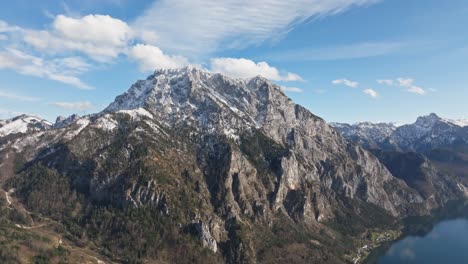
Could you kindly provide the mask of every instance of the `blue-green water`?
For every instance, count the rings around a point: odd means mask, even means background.
[[[383,264],[443,264],[468,264],[468,200],[449,202],[446,206],[435,211],[429,216],[412,217],[405,219],[403,232],[404,236],[398,241],[387,243],[372,252],[366,262],[368,264],[374,263]]]
[[[456,219],[454,220],[449,220],[438,223],[429,233],[422,237],[414,236],[409,236],[391,245],[384,255],[378,259],[377,263],[382,264],[409,263],[408,264],[437,264],[441,263],[460,264],[468,264],[468,220],[464,219]]]

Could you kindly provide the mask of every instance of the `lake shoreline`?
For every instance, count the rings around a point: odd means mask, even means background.
[[[381,243],[377,246],[372,248],[367,256],[358,263],[371,264],[377,263],[380,259],[386,255],[392,246],[410,237],[423,238],[427,236],[437,225],[447,221],[459,219],[468,219],[468,200],[454,200],[449,202],[444,206],[433,210],[430,215],[422,216],[414,216],[405,218],[401,221],[402,227],[400,235],[393,240],[385,241]]]

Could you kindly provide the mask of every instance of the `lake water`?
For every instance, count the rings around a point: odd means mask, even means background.
[[[376,251],[372,253],[367,263],[389,264],[406,264],[437,264],[441,263],[456,264],[468,264],[468,226],[467,207],[465,202],[463,206],[456,206],[453,208],[449,208],[430,218],[417,218],[411,219],[406,231],[407,235],[402,239],[398,241],[384,245]]]

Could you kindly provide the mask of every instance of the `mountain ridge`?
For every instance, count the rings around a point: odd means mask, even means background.
[[[188,246],[194,254],[203,254],[213,262],[248,263],[279,261],[285,257],[302,256],[298,263],[321,262],[344,263],[358,244],[345,242],[359,237],[371,227],[382,231],[403,216],[424,214],[441,204],[424,199],[417,190],[410,188],[403,180],[396,177],[371,153],[359,146],[344,139],[335,129],[303,107],[296,104],[284,94],[279,86],[261,77],[244,80],[211,73],[192,67],[173,70],[157,70],[145,80],[138,81],[100,113],[81,117],[60,118],[54,127],[27,134],[12,135],[11,139],[0,143],[0,158],[9,169],[0,172],[0,179],[6,179],[6,185],[17,190],[16,195],[30,210],[53,217],[67,224],[67,229],[77,228],[80,239],[90,239],[112,253],[135,260],[149,258],[164,259],[157,251],[169,252],[169,263],[180,245]],[[49,190],[31,182],[50,179],[59,193],[69,194],[59,201],[49,196]],[[119,255],[118,245],[113,244],[111,230],[120,230],[119,242],[126,245],[124,255]],[[40,196],[47,206],[37,204],[31,195]],[[187,243],[190,237],[196,237],[198,244]],[[138,224],[121,226],[132,219]],[[158,237],[157,246],[152,246],[153,237]],[[98,214],[106,221],[95,221]],[[149,223],[147,217],[158,221]],[[112,222],[118,216],[121,222]],[[201,247],[209,249],[210,253],[203,251]],[[136,245],[146,250],[142,253]],[[141,218],[133,219],[137,213]]]

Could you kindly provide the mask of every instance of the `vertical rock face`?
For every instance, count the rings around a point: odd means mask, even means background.
[[[360,148],[345,141],[327,123],[304,108],[295,104],[283,93],[279,87],[260,77],[247,80],[234,79],[218,74],[213,74],[191,67],[174,70],[159,70],[145,80],[137,82],[128,92],[118,97],[104,112],[112,112],[143,107],[152,113],[158,121],[170,127],[188,126],[201,135],[223,135],[233,140],[234,144],[229,144],[229,151],[220,155],[231,155],[231,160],[221,160],[218,164],[232,164],[225,171],[228,183],[232,181],[233,174],[237,182],[242,181],[247,173],[239,169],[235,170],[238,163],[249,164],[248,160],[239,160],[244,153],[238,153],[236,148],[247,137],[264,137],[284,150],[283,154],[269,161],[275,167],[273,173],[276,178],[271,184],[275,185],[271,198],[273,208],[278,209],[289,203],[285,202],[289,192],[299,192],[305,196],[303,208],[307,218],[326,219],[332,216],[331,210],[320,211],[316,205],[316,216],[312,212],[312,202],[313,192],[304,186],[313,185],[333,191],[338,197],[358,198],[377,205],[394,215],[399,215],[398,208],[408,197],[394,197],[391,190],[385,190],[384,185],[391,180],[405,189],[404,184],[395,179],[373,156]],[[408,193],[412,201],[422,201],[418,194]],[[244,203],[245,211],[251,211],[252,204]],[[201,144],[218,144],[211,140]],[[239,199],[244,198],[239,194]]]
[[[153,208],[181,230],[190,230],[206,248],[223,255],[227,263],[254,263],[273,248],[269,238],[274,237],[292,245],[309,245],[307,250],[312,250],[307,236],[318,236],[325,243],[335,236],[333,229],[328,226],[339,214],[351,217],[367,217],[369,212],[377,214],[399,216],[411,213],[407,208],[426,205],[423,197],[389,172],[371,153],[343,139],[340,134],[323,120],[289,99],[278,86],[261,77],[243,80],[205,72],[193,67],[172,70],[159,70],[145,80],[136,83],[102,112],[92,116],[59,121],[57,127],[38,136],[32,134],[5,147],[25,156],[31,164],[41,164],[69,178],[73,188],[80,190],[90,198],[90,203],[113,204],[120,207]],[[303,262],[317,262],[332,258],[339,262],[341,258],[330,253],[304,257]],[[292,237],[281,232],[286,226],[297,235]],[[289,252],[294,252],[294,248],[280,247]]]

